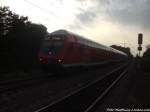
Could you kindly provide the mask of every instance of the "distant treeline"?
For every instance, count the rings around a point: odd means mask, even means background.
[[[0,73],[1,71],[3,72],[17,70],[28,70],[33,68],[36,67],[37,63],[38,63],[37,58],[38,60],[38,53],[41,45],[42,39],[44,39],[45,36],[47,32],[47,30],[45,26],[39,24],[35,24],[29,21],[27,17],[20,16],[10,11],[8,7],[0,7]]]

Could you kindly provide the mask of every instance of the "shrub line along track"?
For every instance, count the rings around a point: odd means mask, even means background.
[[[35,111],[36,112],[90,112],[94,110],[96,106],[96,104],[104,98],[104,97],[109,91],[119,80],[128,70],[130,68],[126,66],[130,65],[129,64],[129,62],[128,62],[108,73],[104,76],[83,87],[56,101]]]

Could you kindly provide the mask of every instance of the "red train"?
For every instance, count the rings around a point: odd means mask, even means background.
[[[45,66],[59,66],[59,65],[64,67],[83,66],[93,65],[104,62],[105,61],[120,60],[124,60],[127,56],[126,54],[122,52],[117,50],[110,47],[105,46],[101,44],[94,42],[83,37],[65,30],[58,30],[47,35],[46,39],[44,41],[39,54],[40,63]]]

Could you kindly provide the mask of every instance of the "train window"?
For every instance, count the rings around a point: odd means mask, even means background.
[[[79,47],[79,45],[75,43],[71,43],[69,46],[68,50],[70,51],[75,49]]]
[[[59,41],[64,40],[64,37],[66,36],[60,35],[54,35],[50,36],[46,39],[50,40],[54,40]]]
[[[52,41],[48,41],[44,42],[42,48],[42,52],[47,53],[51,52],[53,54],[57,54],[58,53],[63,49],[64,45],[63,41],[57,41],[59,40],[55,41],[57,40],[54,41],[53,39]]]
[[[58,39],[58,41],[64,39],[61,37],[53,37],[50,39],[55,40],[57,41]]]

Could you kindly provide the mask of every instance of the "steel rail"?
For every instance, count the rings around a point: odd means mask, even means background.
[[[123,71],[119,76],[118,78],[117,76],[117,79],[104,91],[92,104],[83,112],[93,112],[95,108],[98,103],[99,102],[103,99],[106,94],[111,90],[109,89],[113,89],[111,88],[122,78],[120,77],[124,77],[122,76],[127,72],[129,68],[125,68],[127,69]]]
[[[91,104],[90,102],[90,106],[88,103],[88,106],[83,110],[80,112],[89,112],[94,106],[98,101],[100,99],[112,88],[123,75],[125,72],[124,69],[127,67],[128,63],[125,64],[122,64],[124,65],[117,67],[119,68],[116,68],[112,71],[108,73],[104,76],[99,79],[98,79],[83,87],[78,89],[79,90],[74,91],[68,95],[67,95],[60,99],[51,103],[51,104],[44,106],[41,108],[36,110],[35,112],[47,112],[51,111],[49,112],[53,111],[51,112],[57,112],[57,109],[59,109],[59,107],[66,108],[68,107],[64,107],[68,105],[66,105],[68,100],[72,102],[71,103],[73,106],[73,101],[71,101],[71,97],[73,99],[74,97],[75,101],[77,97],[84,93],[86,96],[85,92],[86,93],[88,88],[92,88],[93,86],[94,85],[95,85],[100,82],[106,78],[108,78],[108,76],[113,76],[111,75],[117,73],[122,70],[124,71],[123,73],[121,71],[114,82],[113,80],[113,83],[108,87],[101,93],[100,97],[96,98],[96,101],[94,98],[94,102],[93,100]],[[60,110],[58,111],[64,112],[66,111]],[[76,111],[74,112],[79,112],[77,111]],[[65,106],[63,106],[64,104]]]

